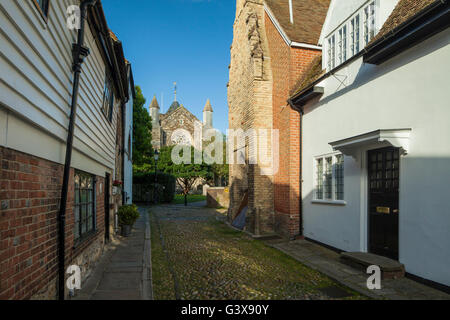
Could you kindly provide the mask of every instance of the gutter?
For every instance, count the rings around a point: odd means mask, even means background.
[[[296,104],[295,100],[302,97],[303,96],[307,93],[312,90],[314,91],[314,87],[325,79],[333,75],[340,70],[345,67],[352,62],[356,60],[362,56],[366,53],[366,49],[362,49],[360,52],[349,59],[345,62],[326,73],[320,77],[306,88],[290,97],[287,101],[294,109],[298,111],[303,108],[297,107],[295,106]]]
[[[79,87],[79,82],[81,71],[81,66],[84,60],[89,54],[89,48],[83,46],[84,39],[85,23],[88,7],[96,4],[97,0],[83,0],[80,6],[81,19],[80,20],[80,28],[78,31],[78,36],[77,43],[73,45],[72,49],[73,59],[73,64],[72,68],[74,73],[74,78],[72,96],[71,109],[69,121],[68,134],[66,145],[66,150],[64,171],[61,194],[60,207],[58,218],[59,225],[58,232],[58,297],[60,301],[65,299],[65,218],[67,203],[67,198],[69,186],[70,172],[73,145],[74,129],[75,125],[77,104]]]
[[[434,15],[428,20],[426,27],[431,28],[428,36],[431,36],[439,32],[448,27],[450,19],[449,18],[448,0],[437,0],[434,4],[426,8],[420,13],[413,18],[407,21],[390,32],[386,35],[368,46],[342,64],[331,70],[320,77],[306,88],[289,98],[287,102],[296,110],[299,111],[300,107],[294,107],[297,99],[302,97],[306,93],[312,89],[318,84],[323,81],[362,56],[365,63],[375,63],[375,57],[374,57],[376,50],[382,50],[386,46],[389,41],[393,41],[401,32],[408,32],[406,28],[411,28],[405,39],[410,42],[402,42],[403,47],[398,46],[395,52],[391,53],[391,55],[384,57],[385,59],[376,64],[383,62],[397,54],[399,54],[401,49],[407,49],[419,41],[428,37],[422,34],[423,37],[416,37],[415,31],[424,31],[420,27],[415,25],[418,23],[427,23],[427,21],[422,21],[430,14]],[[435,24],[430,24],[429,21],[437,17],[442,24],[440,29],[434,30]],[[444,9],[439,16],[435,11],[440,9],[447,6],[447,10]]]
[[[416,44],[427,39],[444,30],[450,26],[450,12],[448,0],[437,0],[431,5],[427,7],[410,20],[408,20],[373,43],[367,48],[367,52],[364,56],[364,62],[378,65],[397,55]]]

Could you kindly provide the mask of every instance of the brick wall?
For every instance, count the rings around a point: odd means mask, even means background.
[[[56,299],[58,258],[57,253],[57,219],[63,171],[63,166],[58,164],[6,148],[0,147],[0,200],[1,204],[0,213],[0,299]],[[88,239],[76,246],[74,242],[74,215],[73,211],[74,199],[74,172],[72,168],[70,177],[66,221],[66,266],[74,263],[80,265],[82,272],[82,280],[86,278],[103,249],[104,237],[104,178],[96,176],[96,196],[97,206],[96,213],[97,231]]]
[[[300,114],[291,108],[287,102],[294,85],[306,69],[313,58],[322,52],[317,50],[289,47],[283,39],[267,14],[265,14],[267,36],[269,45],[271,66],[273,75],[273,98],[272,102],[273,110],[273,128],[279,130],[280,138],[280,165],[278,173],[274,176],[274,194],[275,228],[277,232],[291,238],[299,234],[300,222],[300,198],[300,151]]]

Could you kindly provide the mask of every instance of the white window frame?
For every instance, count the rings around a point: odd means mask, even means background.
[[[326,61],[327,71],[331,70],[348,60],[357,54],[375,37],[379,30],[379,10],[380,0],[368,0],[349,17],[326,37],[326,51],[327,49]],[[366,21],[365,16],[366,7],[369,11],[372,4],[374,5],[373,29],[373,37],[370,37],[368,41],[366,41],[365,25]],[[345,26],[346,30],[346,41],[345,52],[339,50],[340,36],[340,32],[343,32]],[[356,19],[359,15],[359,22],[357,30],[358,32],[358,38],[356,44],[353,37],[356,37],[356,31],[353,35],[352,22],[354,20],[356,25]],[[333,47],[331,46],[333,37],[334,37],[334,57],[333,54]],[[368,31],[370,35],[370,25]]]
[[[361,33],[360,35],[361,22],[361,18],[359,13],[358,13],[352,17],[349,22],[350,34],[350,43],[349,56],[351,57],[359,53],[360,49]]]
[[[377,30],[377,16],[378,18],[377,9],[377,5],[375,0],[371,0],[367,5],[366,4],[362,10],[363,16],[363,39],[364,47],[368,45],[373,38],[375,37]],[[371,14],[371,9],[370,11],[372,4],[373,6],[373,17]],[[373,26],[373,34],[371,37],[372,28]],[[371,20],[373,20],[373,24],[372,25]],[[366,24],[367,26],[367,33],[366,30]]]
[[[336,37],[334,34],[328,38],[328,67],[331,71],[332,68],[333,70],[336,65]]]
[[[345,156],[339,152],[331,153],[314,157],[313,162],[313,198],[312,203],[327,204],[346,205],[345,196]],[[343,177],[344,195],[343,200],[336,200],[336,172],[335,167],[337,162],[336,159],[338,155],[342,155],[344,160],[344,172]],[[331,170],[332,177],[331,182],[331,198],[327,199],[326,197],[325,186],[326,160],[326,159],[332,157]],[[323,167],[322,181],[323,195],[323,199],[317,199],[318,173],[317,161],[322,159]]]
[[[348,44],[348,35],[347,24],[344,24],[338,31],[338,64],[342,64],[343,63],[347,60]]]

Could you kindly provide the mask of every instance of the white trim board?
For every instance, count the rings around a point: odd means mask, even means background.
[[[264,9],[267,14],[274,25],[282,37],[286,44],[290,47],[305,48],[309,49],[322,50],[321,46],[303,43],[295,42],[296,41],[291,41],[273,14],[268,6],[264,3]]]

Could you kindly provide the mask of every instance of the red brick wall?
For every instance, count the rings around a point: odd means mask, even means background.
[[[58,227],[57,219],[63,171],[63,166],[58,164],[6,148],[0,147],[0,200],[1,204],[0,211],[0,299],[29,299],[46,291],[50,284],[56,282],[58,265],[57,246]],[[73,230],[74,224],[73,205],[74,199],[73,168],[71,174],[66,217],[66,262],[67,266],[91,244],[96,240],[103,240],[104,220],[104,179],[97,176],[97,232],[93,237],[74,248],[74,237]],[[103,190],[100,194],[100,184],[103,185]],[[57,293],[52,291],[49,298]]]
[[[299,235],[301,189],[300,184],[300,115],[290,107],[287,103],[291,90],[315,56],[319,55],[322,51],[299,48],[291,48],[285,42],[266,13],[266,30],[269,44],[271,63],[273,75],[273,128],[279,130],[280,142],[280,165],[278,173],[274,176],[274,195],[275,221],[277,232],[292,237]]]

